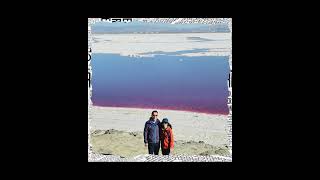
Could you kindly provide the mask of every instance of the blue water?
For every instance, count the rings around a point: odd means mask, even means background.
[[[227,83],[229,70],[228,57],[210,57],[206,56],[196,57],[191,57],[171,55],[157,55],[150,57],[137,58],[125,56],[121,56],[117,54],[96,53],[92,55],[92,64],[93,72],[92,83],[93,91],[92,100],[94,105],[103,106],[128,107],[135,107],[161,109],[169,109],[182,110],[211,113],[228,114],[227,99],[228,94]]]

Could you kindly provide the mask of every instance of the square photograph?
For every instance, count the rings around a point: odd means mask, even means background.
[[[95,162],[232,162],[232,18],[88,18],[88,162]]]

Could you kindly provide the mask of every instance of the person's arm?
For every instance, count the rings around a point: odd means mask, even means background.
[[[170,127],[170,149],[172,149],[173,151],[174,147],[174,138],[172,129]]]
[[[162,131],[161,124],[159,124],[158,128],[159,126],[158,130],[159,128],[159,139],[161,143],[162,137]]]
[[[148,143],[147,140],[148,131],[147,127],[147,123],[145,123],[144,132],[144,143],[147,144]]]

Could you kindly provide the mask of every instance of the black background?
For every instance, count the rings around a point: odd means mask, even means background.
[[[37,173],[48,173],[53,177],[66,173],[73,175],[87,173],[93,176],[101,174],[106,178],[116,169],[119,176],[124,175],[129,168],[134,170],[141,177],[150,177],[146,174],[159,170],[168,176],[183,175],[193,175],[197,177],[205,173],[210,174],[212,178],[227,177],[232,174],[255,177],[254,175],[269,169],[273,172],[283,172],[284,163],[302,160],[294,156],[300,148],[294,147],[295,143],[312,146],[308,139],[287,132],[295,132],[294,127],[304,129],[308,126],[293,121],[298,118],[310,119],[303,114],[290,118],[290,114],[307,110],[310,114],[311,108],[298,108],[298,101],[305,99],[299,95],[307,92],[291,94],[299,88],[308,86],[307,78],[293,75],[297,72],[301,73],[304,67],[288,56],[298,49],[286,49],[283,41],[289,41],[296,36],[290,35],[292,28],[284,28],[299,17],[283,14],[285,18],[279,18],[274,12],[282,12],[285,6],[267,6],[261,3],[258,7],[266,6],[262,14],[261,9],[252,7],[250,3],[245,3],[240,6],[234,6],[230,1],[230,5],[206,4],[185,6],[155,5],[150,8],[141,7],[139,8],[124,4],[100,6],[96,3],[94,9],[89,3],[79,10],[75,4],[67,7],[58,5],[54,10],[39,9],[39,13],[24,13],[17,18],[6,21],[5,35],[11,43],[5,43],[3,69],[4,76],[3,81],[3,105],[10,109],[4,111],[3,130],[4,157],[8,158],[8,162],[17,162],[26,174],[32,174],[34,169]],[[233,162],[227,163],[88,163],[88,138],[87,134],[88,118],[87,39],[87,25],[89,17],[134,17],[197,17],[201,18],[228,17],[232,18],[233,77]],[[265,172],[259,176],[267,177],[273,174]],[[14,167],[18,165],[8,163],[7,167]],[[119,8],[126,5],[131,8],[125,8]],[[90,170],[99,170],[94,173]],[[303,82],[301,86],[296,84]]]

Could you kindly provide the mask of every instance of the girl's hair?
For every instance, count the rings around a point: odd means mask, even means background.
[[[164,124],[165,123],[161,122],[161,128],[164,129]],[[169,123],[168,122],[168,126],[172,129],[172,125]]]

